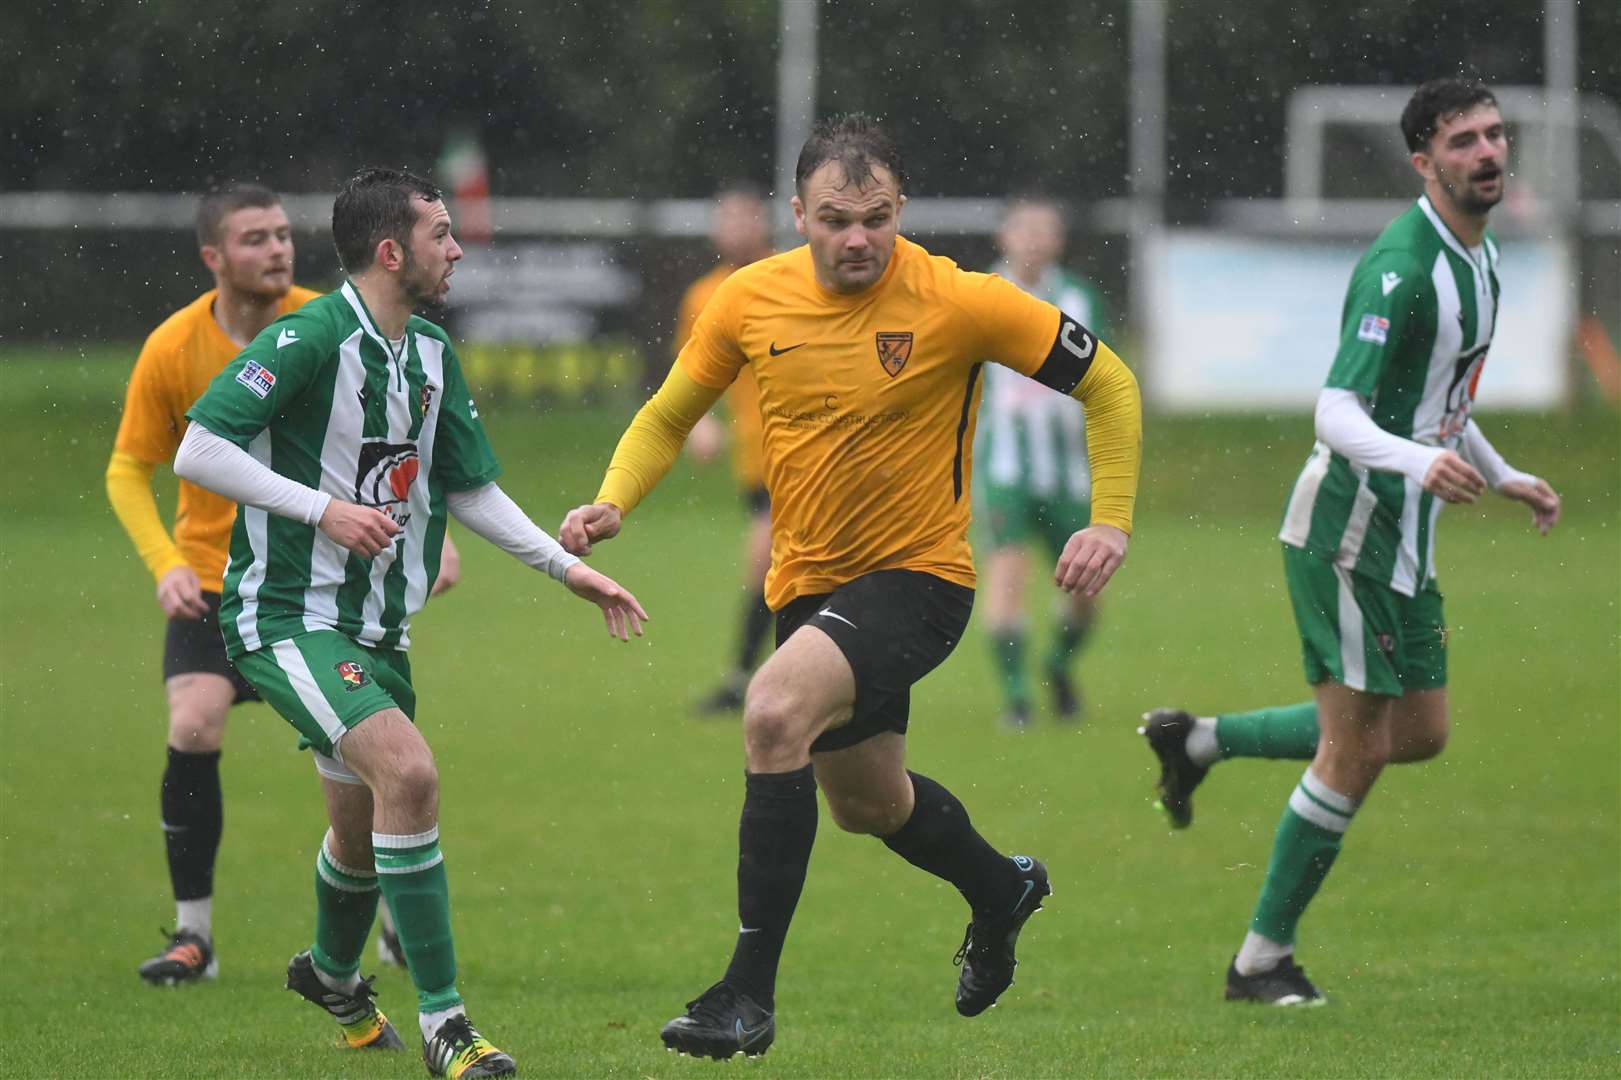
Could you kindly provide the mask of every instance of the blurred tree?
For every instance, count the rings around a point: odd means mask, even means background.
[[[777,0],[690,4],[666,0],[537,4],[490,0],[448,5],[415,0],[274,4],[229,0],[56,0],[11,11],[0,42],[0,183],[9,188],[191,190],[217,177],[256,177],[288,191],[328,190],[362,162],[431,165],[452,129],[475,131],[489,151],[495,194],[703,196],[734,175],[769,180],[773,154]],[[979,195],[1037,184],[1081,200],[1125,193],[1128,73],[1126,0],[1081,5],[1069,0],[953,0],[924,8],[897,0],[823,0],[820,33],[819,109],[866,109],[891,121],[920,194]],[[1541,80],[1541,6],[1520,0],[1369,0],[1347,5],[1302,5],[1290,0],[1254,0],[1242,5],[1171,0],[1168,27],[1172,216],[1196,217],[1212,197],[1274,195],[1281,185],[1281,126],[1288,92],[1305,83],[1406,82],[1467,68],[1496,83]],[[1621,98],[1621,5],[1590,3],[1579,6],[1582,87]]]

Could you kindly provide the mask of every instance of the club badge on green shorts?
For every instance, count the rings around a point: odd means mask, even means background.
[[[362,688],[371,680],[359,663],[351,660],[343,660],[333,666],[345,683],[345,691],[350,692]]]

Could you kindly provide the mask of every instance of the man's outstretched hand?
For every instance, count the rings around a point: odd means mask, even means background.
[[[610,634],[628,642],[630,632],[643,636],[642,622],[650,620],[648,615],[633,595],[610,578],[580,562],[567,569],[564,580],[567,587],[578,596],[595,604],[601,609]]]
[[[1531,509],[1534,525],[1542,535],[1547,535],[1558,521],[1561,513],[1561,499],[1546,481],[1539,478],[1532,478],[1524,481],[1512,481],[1504,483],[1498,488],[1500,494],[1525,504]]]

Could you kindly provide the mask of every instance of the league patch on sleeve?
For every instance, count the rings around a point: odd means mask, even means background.
[[[1357,334],[1359,340],[1381,345],[1386,343],[1390,323],[1387,318],[1370,313],[1362,316]]]
[[[261,399],[266,399],[274,387],[275,375],[255,361],[248,361],[236,377],[235,381],[244,386]]]

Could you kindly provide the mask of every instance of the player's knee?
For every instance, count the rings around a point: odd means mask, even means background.
[[[400,764],[395,774],[393,798],[408,806],[424,807],[434,804],[438,796],[438,778],[436,765],[431,756],[425,753],[415,756]]]
[[[1427,761],[1440,756],[1448,744],[1449,732],[1445,727],[1418,731],[1403,739],[1391,756],[1396,760],[1409,763]]]
[[[168,739],[169,745],[184,752],[201,753],[219,750],[222,744],[226,716],[192,701],[176,701],[171,703],[169,720]]]
[[[761,689],[751,686],[745,701],[743,728],[745,746],[751,760],[762,756],[766,757],[796,749],[800,738],[798,713],[791,696],[767,688]]]
[[[1325,732],[1320,735],[1316,760],[1327,765],[1337,772],[1347,771],[1376,773],[1392,759],[1392,744],[1389,732],[1382,725],[1348,732],[1336,733]]]

